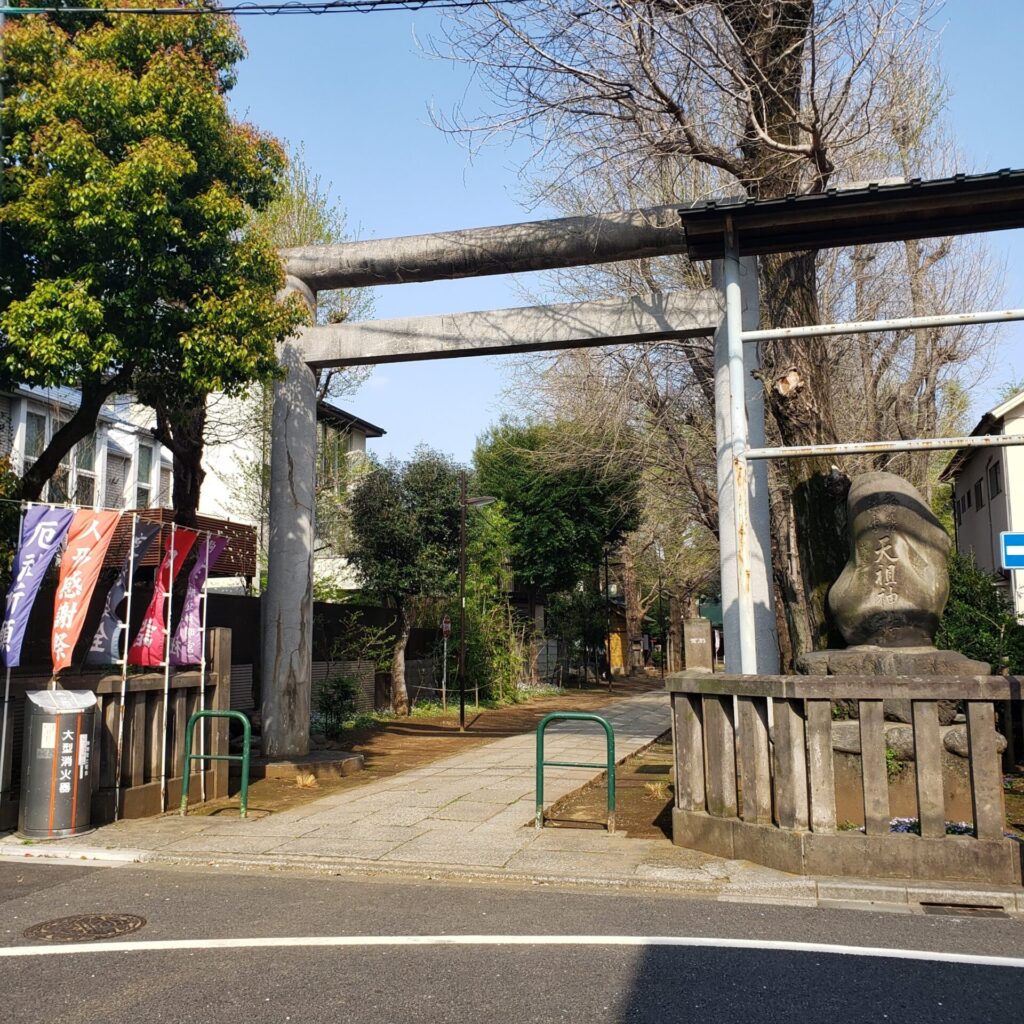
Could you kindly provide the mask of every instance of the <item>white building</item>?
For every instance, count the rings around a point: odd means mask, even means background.
[[[211,400],[209,429],[203,464],[206,473],[201,492],[201,513],[250,524],[257,528],[257,548],[261,565],[265,565],[266,533],[268,528],[270,432],[259,424],[269,421],[269,407],[255,400]],[[367,440],[382,437],[386,431],[325,401],[317,405],[317,489],[318,493],[313,577],[318,584],[343,590],[358,589],[359,583],[344,558],[340,556],[332,540],[337,533],[339,516],[331,514],[365,464]]]
[[[95,432],[75,446],[44,490],[43,498],[48,501],[102,506],[116,509],[166,507],[171,505],[171,457],[147,431],[119,414],[113,406],[107,404],[101,411]],[[13,471],[21,476],[40,455],[53,436],[72,416],[79,403],[79,392],[65,388],[40,388],[20,386],[0,395],[0,457],[8,456]]]
[[[101,411],[95,433],[75,446],[43,492],[43,500],[121,509],[172,508],[172,456],[153,436],[154,413],[128,396],[116,396]],[[269,430],[262,427],[267,411],[260,399],[227,399],[215,397],[210,400],[208,439],[203,456],[204,477],[198,514],[256,527],[258,556],[264,552],[268,498]],[[72,389],[19,387],[0,395],[0,457],[9,456],[13,472],[22,475],[79,405],[79,393]],[[339,500],[365,460],[367,439],[382,437],[386,431],[323,401],[318,407],[318,506],[328,520],[332,495]],[[317,580],[341,589],[357,588],[358,582],[329,540],[327,525],[321,524],[314,567]],[[231,580],[213,584],[222,589],[236,589]]]
[[[1000,533],[1004,531],[1024,531],[1024,446],[960,448],[939,478],[952,484],[952,501],[958,553],[972,555],[980,569],[999,575],[1003,586],[1010,588],[1010,579],[1000,566]],[[984,415],[971,435],[1024,434],[1024,391],[1006,400]],[[1017,617],[1024,616],[1024,572],[1017,571],[1011,595]]]

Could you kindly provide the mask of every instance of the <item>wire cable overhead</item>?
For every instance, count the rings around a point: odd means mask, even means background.
[[[215,15],[234,16],[319,15],[341,13],[372,13],[397,10],[413,11],[443,9],[466,9],[480,6],[513,5],[527,3],[531,0],[323,0],[319,2],[304,0],[282,0],[275,3],[243,2],[218,5],[132,7],[104,6],[0,6],[0,15],[30,15],[35,14],[89,16],[123,15],[146,16],[192,16]]]

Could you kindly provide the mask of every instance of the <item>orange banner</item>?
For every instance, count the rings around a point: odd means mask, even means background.
[[[96,512],[82,509],[75,513],[68,532],[66,547],[61,559],[59,579],[55,599],[51,652],[55,674],[70,665],[75,645],[81,632],[92,595],[109,546],[121,514],[115,511]]]

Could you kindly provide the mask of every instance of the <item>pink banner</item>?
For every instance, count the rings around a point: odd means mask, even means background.
[[[173,547],[170,538],[166,553],[158,571],[153,595],[139,631],[128,652],[128,663],[145,667],[163,666],[165,662],[166,627],[164,618],[167,595],[197,537],[196,532],[183,528],[174,530]]]

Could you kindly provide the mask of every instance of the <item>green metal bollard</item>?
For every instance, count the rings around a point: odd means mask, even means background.
[[[607,802],[608,812],[607,827],[609,834],[615,831],[615,751],[614,734],[610,723],[602,717],[592,713],[576,712],[554,712],[545,716],[538,725],[536,744],[536,812],[535,827],[540,830],[544,825],[543,808],[544,799],[543,794],[544,780],[543,773],[546,766],[562,767],[605,768],[607,772]],[[601,725],[605,731],[607,743],[607,760],[605,764],[550,761],[544,761],[544,736],[546,728],[551,722],[561,720],[592,721]]]
[[[190,771],[191,760],[241,761],[240,816],[243,820],[247,815],[247,800],[250,764],[251,728],[249,720],[242,712],[235,710],[203,710],[192,713],[187,724],[186,734],[180,815],[185,816],[187,812]],[[204,718],[233,718],[242,722],[243,728],[243,751],[241,755],[191,754],[194,729],[196,722]]]

